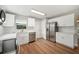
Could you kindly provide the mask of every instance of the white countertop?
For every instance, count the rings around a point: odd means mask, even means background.
[[[5,40],[13,38],[16,38],[16,33],[11,33],[9,34],[5,34],[1,36],[0,35],[0,40]]]
[[[68,34],[72,34],[72,35],[76,33],[73,32],[55,32],[58,33]]]

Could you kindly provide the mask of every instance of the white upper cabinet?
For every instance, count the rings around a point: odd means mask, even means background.
[[[74,26],[74,14],[69,15],[63,16],[62,16],[60,21],[59,26]]]
[[[15,24],[15,15],[10,14],[6,14],[6,19],[4,23],[3,22],[3,26],[14,26]]]
[[[55,18],[49,20],[49,22],[53,22],[54,21],[58,22],[58,26],[74,26],[74,14],[70,14],[68,15],[67,15]]]
[[[35,19],[33,18],[28,18],[28,27],[35,27]]]

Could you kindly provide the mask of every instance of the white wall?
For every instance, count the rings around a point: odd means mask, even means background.
[[[9,26],[5,27],[7,26],[3,27],[4,29],[4,34],[16,33],[17,29],[16,31],[16,26],[7,27]]]
[[[28,18],[26,16],[16,15],[15,19],[16,18],[18,20],[26,20]]]
[[[44,39],[46,39],[46,19],[42,19],[41,24],[41,26],[42,34],[41,34]]]
[[[59,32],[71,33],[75,33],[75,29],[74,26],[62,26],[60,27],[59,28]]]
[[[42,20],[41,19],[37,20],[36,18],[35,23],[35,28],[36,34],[36,38],[41,38],[42,37],[41,33],[42,34],[41,26],[41,22]]]

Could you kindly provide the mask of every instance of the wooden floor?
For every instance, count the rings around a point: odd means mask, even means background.
[[[37,41],[29,44],[23,45],[21,45],[20,54],[78,54],[79,52],[79,48],[71,49],[63,46],[56,43],[51,42],[46,40],[41,39]]]

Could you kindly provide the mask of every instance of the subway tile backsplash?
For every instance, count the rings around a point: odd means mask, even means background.
[[[75,28],[72,26],[63,26],[59,27],[59,32],[62,32],[73,33],[75,32]]]
[[[3,27],[4,29],[4,34],[15,33],[16,33],[16,27],[14,26],[10,27]]]

